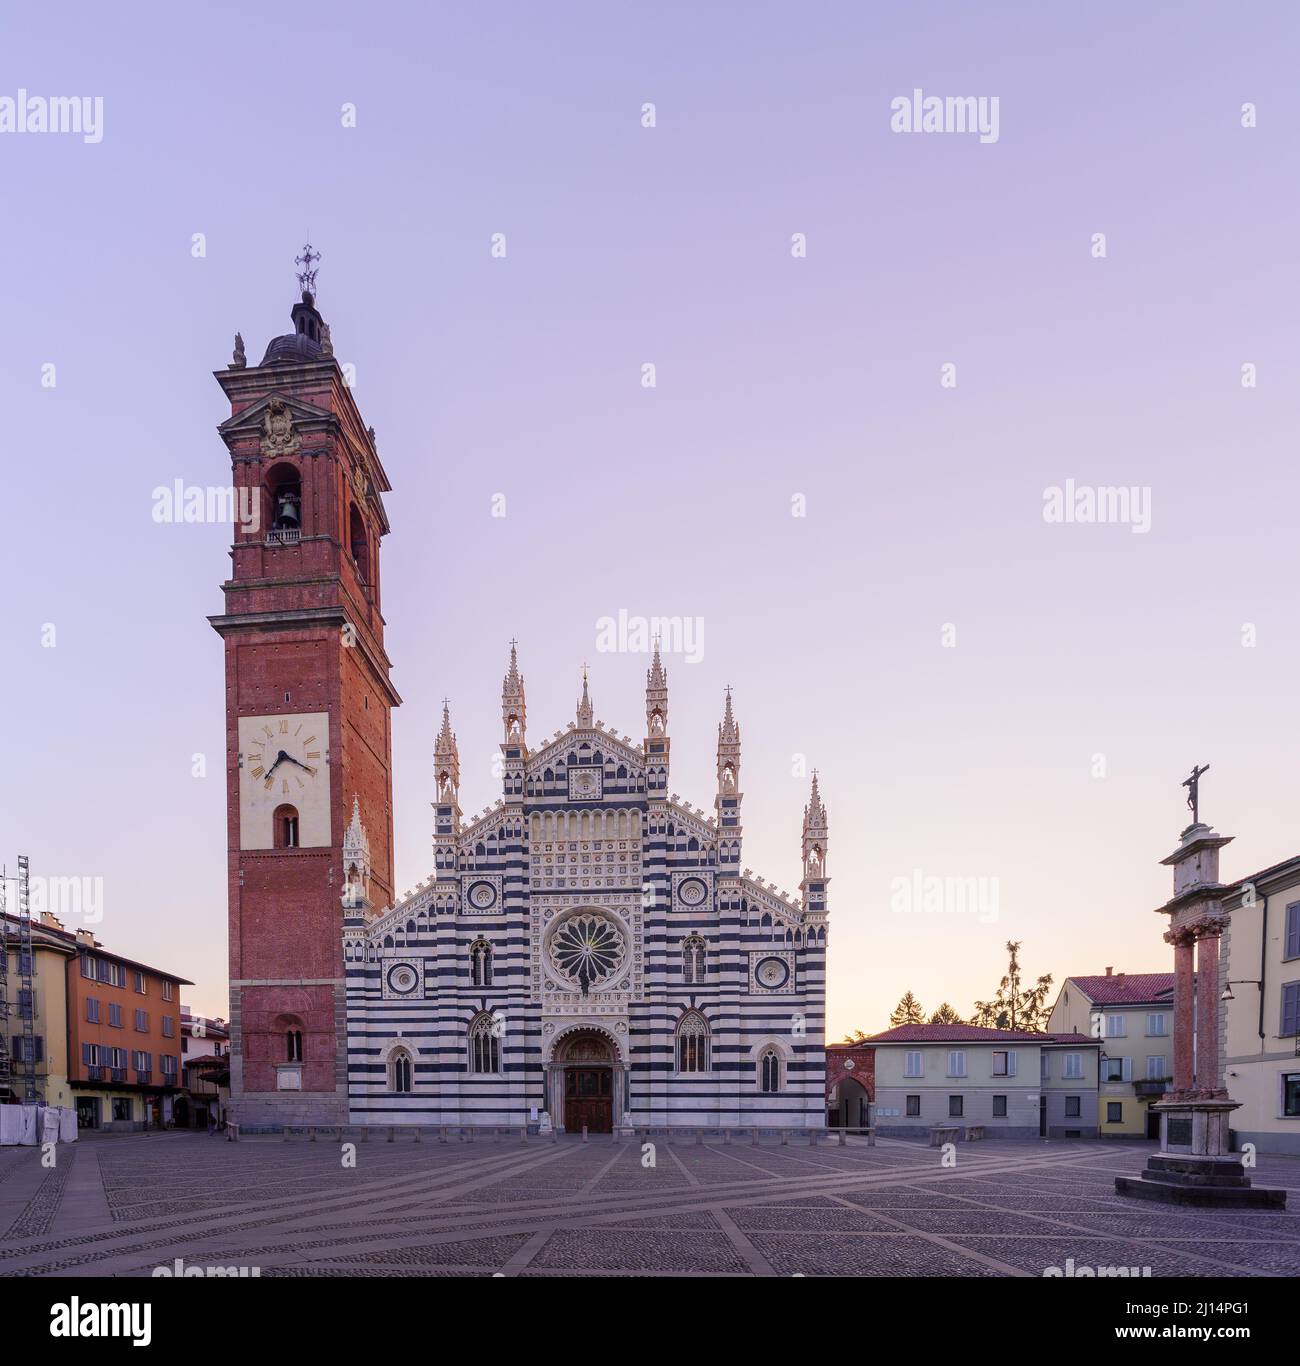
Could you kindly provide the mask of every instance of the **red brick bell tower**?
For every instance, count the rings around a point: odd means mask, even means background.
[[[389,530],[381,495],[391,487],[334,353],[329,332],[314,302],[316,256],[309,246],[299,259],[302,296],[292,311],[294,331],[271,341],[260,365],[248,366],[240,337],[230,366],[216,373],[233,413],[218,429],[231,454],[237,514],[224,614],[208,619],[225,642],[232,1118],[247,1128],[296,1123],[339,1124],[347,1119],[346,1020],[341,934],[345,888],[341,847],[356,799],[371,848],[371,898],[380,907],[392,901],[391,709],[399,704],[384,647],[379,568],[381,538]]]

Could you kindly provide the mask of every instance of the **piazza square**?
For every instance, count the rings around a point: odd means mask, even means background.
[[[1115,1194],[1115,1176],[1136,1173],[1151,1146],[990,1140],[960,1149],[954,1168],[921,1142],[823,1135],[814,1143],[773,1133],[751,1138],[540,1139],[504,1131],[442,1141],[402,1129],[354,1141],[357,1164],[347,1170],[335,1136],[245,1139],[236,1144],[191,1133],[82,1141],[47,1172],[34,1151],[0,1150],[0,1275],[144,1277],[176,1273],[176,1260],[207,1273],[268,1277],[481,1276],[971,1277],[1116,1276],[1162,1277],[1293,1276],[1300,1274],[1300,1214],[1148,1208]],[[1300,1192],[1300,1159],[1262,1158],[1259,1175],[1273,1185]]]

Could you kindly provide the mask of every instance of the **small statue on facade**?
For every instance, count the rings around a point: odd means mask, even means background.
[[[236,332],[232,360],[228,365],[228,369],[235,370],[246,368],[246,358],[244,341],[241,334]]]

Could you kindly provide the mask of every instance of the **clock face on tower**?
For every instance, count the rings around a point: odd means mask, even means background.
[[[266,849],[285,846],[286,818],[293,820],[291,842],[294,847],[318,847],[330,845],[330,776],[328,764],[328,713],[322,712],[241,717],[238,724],[239,763],[240,848],[245,849]]]

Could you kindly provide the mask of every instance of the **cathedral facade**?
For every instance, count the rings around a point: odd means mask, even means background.
[[[315,300],[314,254],[307,248],[291,333],[272,339],[259,365],[250,365],[239,336],[231,362],[217,376],[232,410],[221,428],[243,517],[235,527],[223,613],[208,619],[223,641],[225,672],[232,1119],[250,1130],[357,1122],[462,1126],[511,1124],[598,1132],[626,1126],[823,1126],[827,820],[815,779],[803,818],[801,892],[791,899],[742,867],[741,739],[728,694],[719,731],[712,815],[669,793],[668,677],[657,649],[647,675],[644,737],[621,737],[596,719],[585,679],[574,719],[548,738],[528,740],[524,682],[513,645],[502,691],[501,799],[473,821],[462,818],[458,747],[445,709],[434,765],[433,870],[415,892],[397,897],[393,880],[391,710],[402,702],[391,681],[381,605],[380,545],[389,528],[382,495],[390,490],[373,431],[363,421]]]
[[[645,736],[638,744],[596,721],[585,678],[574,721],[533,748],[528,744],[524,682],[513,646],[502,693],[501,798],[490,811],[465,824],[459,804],[459,755],[446,707],[435,756],[433,871],[426,882],[391,908],[371,908],[367,840],[358,805],[343,851],[347,883],[343,943],[347,988],[349,1108],[355,1122],[457,1125],[539,1124],[600,1133],[624,1126],[823,1126],[827,823],[815,776],[802,825],[804,881],[795,901],[742,869],[741,737],[728,692],[717,743],[717,791],[711,816],[669,793],[668,676],[657,650],[647,676]]]

